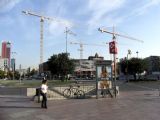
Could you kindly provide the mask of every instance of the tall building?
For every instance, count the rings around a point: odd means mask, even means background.
[[[9,61],[8,63],[8,58],[1,58],[0,61],[0,70],[7,71],[8,71],[8,68],[7,68]]]
[[[7,58],[8,60],[8,68],[10,68],[10,63],[11,59],[10,61],[11,57],[11,43],[9,42],[4,41],[3,43],[2,41],[2,51],[1,58]]]
[[[13,57],[11,60],[11,70],[14,71],[15,71],[15,59]]]

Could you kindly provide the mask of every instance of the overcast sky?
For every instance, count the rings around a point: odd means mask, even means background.
[[[0,0],[0,40],[2,41],[6,40],[12,42],[12,52],[17,52],[17,55],[14,55],[17,61],[17,67],[20,63],[24,69],[30,66],[38,66],[40,59],[40,19],[36,17],[23,14],[21,11],[23,10],[27,10],[46,16],[56,19],[60,20],[61,23],[54,21],[44,21],[44,61],[46,61],[51,55],[63,52],[65,52],[66,48],[65,43],[65,35],[64,31],[66,26],[72,31],[78,35],[76,36],[68,35],[68,52],[70,53],[70,57],[79,59],[80,55],[78,49],[79,49],[79,45],[70,44],[70,41],[75,42],[80,42],[88,44],[104,44],[112,40],[112,35],[104,33],[100,33],[97,28],[101,27],[105,28],[109,31],[112,31],[112,26],[115,25],[115,32],[145,41],[142,43],[121,37],[117,37],[118,49],[118,53],[117,57],[120,58],[125,57],[129,48],[132,52],[131,57],[136,57],[136,50],[140,53],[137,55],[141,58],[147,57],[152,55],[156,55],[160,56],[160,41],[160,0]],[[108,45],[105,47],[99,46],[85,45],[83,47],[83,58],[86,59],[91,55],[93,56],[97,52],[100,56],[104,56],[106,60],[110,58],[108,47]]]

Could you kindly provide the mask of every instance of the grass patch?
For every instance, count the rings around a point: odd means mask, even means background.
[[[21,84],[19,80],[0,80],[0,86],[13,87],[39,87],[41,84],[41,80],[25,80],[21,81]],[[49,87],[63,85],[69,85],[70,84],[75,82],[73,81],[63,81],[63,82],[59,80],[53,80],[55,81],[51,80],[48,80],[48,85]]]

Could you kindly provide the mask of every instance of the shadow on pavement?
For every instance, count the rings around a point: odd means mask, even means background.
[[[30,100],[17,100],[15,101],[4,101],[7,102],[16,102],[14,103],[18,102],[17,103],[30,102]]]
[[[10,96],[2,96],[4,97],[0,97],[0,98],[13,99],[31,99],[28,97],[29,98],[24,97],[20,97]]]
[[[0,108],[29,108],[34,109],[32,108],[39,109],[43,109],[40,107],[35,107],[23,106],[0,106]]]

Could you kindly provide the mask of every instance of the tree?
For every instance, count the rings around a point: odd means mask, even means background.
[[[29,75],[30,76],[31,76],[35,75],[38,71],[33,68],[30,72]]]
[[[0,71],[0,77],[1,79],[5,77],[5,72],[1,70]]]
[[[122,61],[121,61],[120,65],[121,63],[121,71],[125,74],[129,74],[133,75],[135,80],[136,80],[136,74],[138,74],[138,75],[143,72],[146,68],[146,63],[143,59],[137,58],[132,58],[128,60],[126,59]]]
[[[62,78],[60,79],[64,80],[64,77],[69,74],[72,74],[74,70],[74,66],[75,68],[73,61],[69,59],[69,58],[68,54],[64,53],[59,53],[61,54],[51,56],[48,60],[47,62],[49,70],[50,70],[53,75],[61,76]]]
[[[146,66],[147,73],[151,74],[153,72],[159,72],[160,70],[160,57],[158,56],[151,56],[144,59],[145,63],[146,61],[147,67]]]
[[[15,71],[14,74],[15,79],[18,80],[20,77],[20,73],[17,71]]]
[[[125,74],[126,76],[127,72],[127,59],[125,57],[124,59],[120,59],[119,65],[120,67],[121,72]]]

